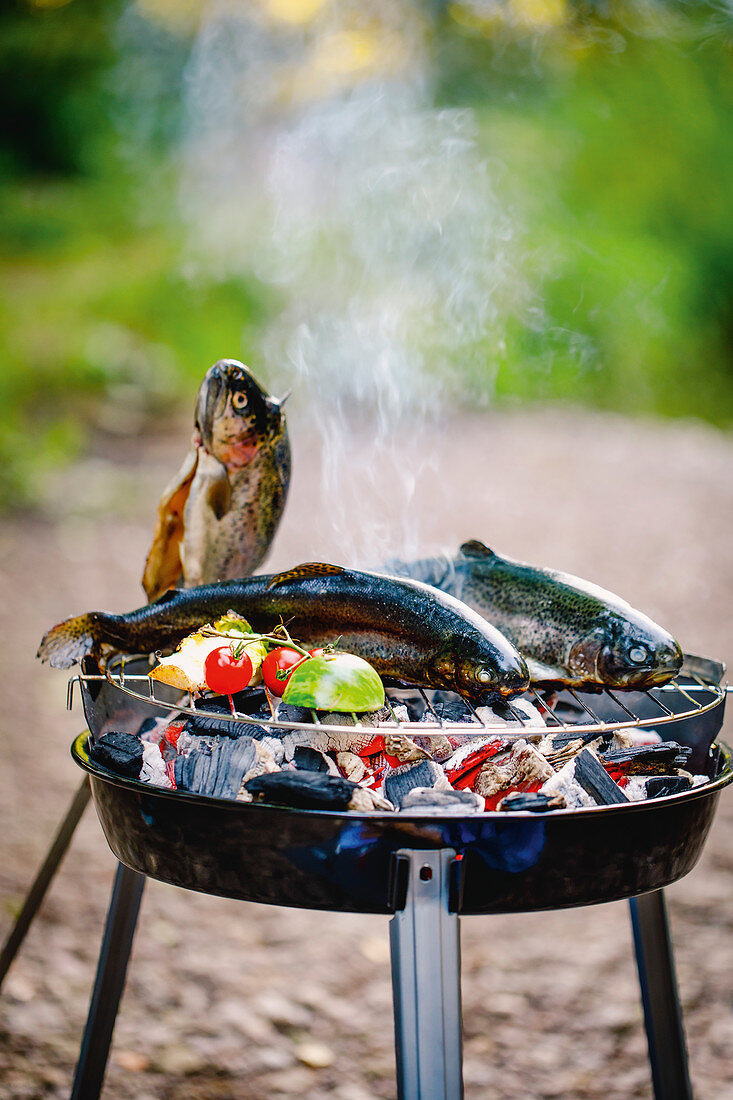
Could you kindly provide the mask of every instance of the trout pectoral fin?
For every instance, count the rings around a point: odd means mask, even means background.
[[[267,586],[271,589],[295,580],[301,580],[315,577],[343,574],[347,571],[342,567],[324,563],[304,563],[287,571],[275,575]]]
[[[221,465],[219,469],[210,476],[205,491],[207,504],[218,521],[230,511],[232,496],[231,486],[227,471],[225,466]]]
[[[496,556],[494,551],[478,540],[472,539],[462,544],[460,548],[461,553],[466,557],[481,558],[491,558]]]
[[[182,571],[180,547],[184,532],[183,514],[198,462],[198,447],[192,447],[177,474],[166,487],[159,503],[157,520],[152,544],[147,557],[142,584],[150,603],[177,583]]]

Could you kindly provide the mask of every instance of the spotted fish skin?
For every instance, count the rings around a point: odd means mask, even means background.
[[[186,635],[232,610],[244,616],[257,632],[267,632],[283,620],[292,634],[310,648],[338,641],[338,649],[364,657],[380,673],[406,682],[451,689],[479,702],[493,695],[510,696],[526,689],[529,679],[526,665],[511,643],[480,616],[452,597],[415,581],[317,563],[309,563],[280,575],[259,575],[219,584],[171,591],[153,603],[121,616],[92,612],[59,624],[45,635],[37,655],[54,667],[67,668],[87,654],[101,656],[110,650],[128,653],[148,653],[172,648]]]
[[[612,688],[642,690],[669,682],[681,668],[683,657],[678,643],[668,632],[614,594],[580,578],[550,569],[535,567],[497,554],[476,539],[463,544],[456,558],[439,557],[412,562],[392,562],[388,565],[396,574],[413,577],[456,596],[487,619],[511,640],[527,662],[533,684],[588,689]]]
[[[168,484],[160,502],[156,529],[144,572],[142,584],[150,601],[177,584],[187,587],[250,575],[264,560],[284,510],[290,480],[291,460],[288,430],[281,402],[267,394],[244,364],[234,360],[218,360],[206,374],[198,394],[191,448],[177,476]]]

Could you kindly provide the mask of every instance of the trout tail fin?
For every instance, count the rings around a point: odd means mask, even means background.
[[[67,669],[87,655],[92,654],[98,655],[103,641],[100,627],[106,616],[101,613],[91,612],[80,616],[68,619],[50,629],[43,637],[36,656],[43,661],[48,661],[53,668]]]

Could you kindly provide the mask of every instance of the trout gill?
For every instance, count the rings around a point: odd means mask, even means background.
[[[310,648],[338,641],[339,649],[366,658],[380,674],[411,683],[454,690],[477,702],[494,694],[507,697],[525,690],[529,681],[526,664],[509,641],[485,620],[450,595],[411,580],[312,562],[278,575],[262,575],[212,585],[169,591],[154,603],[119,616],[94,611],[54,626],[42,640],[37,656],[59,668],[67,668],[87,654],[102,656],[105,652],[146,653],[173,648],[186,634],[232,610],[246,618],[256,632],[267,632],[283,620],[291,634]]]
[[[456,559],[434,557],[414,562],[389,562],[388,569],[399,575],[413,577],[455,596],[477,611],[509,638],[526,660],[533,684],[591,689],[605,687],[642,690],[669,682],[682,666],[682,651],[669,633],[613,593],[574,576],[548,569],[535,567],[498,555],[476,539],[463,544]]]
[[[209,369],[201,385],[196,403],[195,426],[190,450],[180,470],[166,488],[159,504],[157,522],[142,581],[148,599],[152,601],[180,582],[186,587],[246,576],[253,572],[265,558],[285,506],[291,467],[289,439],[281,402],[266,393],[245,365],[235,360],[220,360]]]

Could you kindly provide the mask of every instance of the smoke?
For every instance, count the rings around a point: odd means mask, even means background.
[[[214,4],[205,12],[186,75],[186,134],[183,149],[181,203],[190,232],[190,264],[200,271],[221,276],[254,275],[273,291],[281,307],[265,335],[254,370],[263,370],[273,386],[293,389],[294,424],[306,422],[317,429],[330,518],[340,536],[345,558],[374,560],[385,550],[409,553],[419,536],[409,509],[417,479],[432,474],[426,436],[463,393],[468,376],[484,400],[490,395],[510,313],[529,317],[533,306],[514,264],[515,226],[495,194],[494,180],[502,165],[488,164],[478,152],[475,120],[471,111],[442,109],[434,104],[427,30],[421,8],[401,0],[332,5],[313,0],[265,0],[259,5]],[[345,522],[353,493],[377,488],[374,478],[383,480],[376,506],[356,531]],[[358,436],[360,463],[349,461]]]

